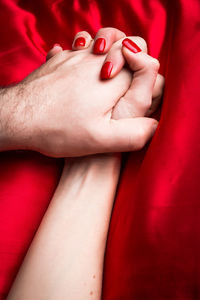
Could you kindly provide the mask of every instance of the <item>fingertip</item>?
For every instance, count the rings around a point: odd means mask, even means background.
[[[75,35],[72,46],[72,50],[82,50],[87,49],[90,45],[92,41],[92,38],[90,34],[86,31],[83,31],[79,32]]]
[[[103,54],[106,46],[106,42],[105,38],[100,38],[96,39],[96,40],[93,47],[93,53],[96,54]]]
[[[115,77],[122,69],[125,63],[125,60],[121,50],[121,42],[119,41],[112,46],[107,55],[101,70],[101,75],[104,76],[100,78],[105,79],[107,79]]]
[[[131,52],[136,54],[137,53],[142,51],[142,50],[135,42],[128,38],[125,38],[122,42],[122,44],[125,48],[126,49],[130,50]]]
[[[122,43],[122,54],[126,62],[131,70],[135,72],[140,70],[146,66],[147,64],[146,62],[146,58],[147,54],[142,51],[135,52],[137,51],[135,50],[130,50],[126,45],[125,47]]]
[[[100,75],[101,79],[106,80],[104,79],[109,79],[111,76],[112,71],[113,67],[113,63],[109,61],[108,61],[106,62],[105,62],[101,69]]]
[[[100,72],[100,77],[102,80],[106,80],[114,78],[120,71],[121,67],[122,66],[119,66],[111,61],[106,61],[103,65]]]
[[[74,45],[75,48],[81,47],[84,47],[86,43],[86,39],[83,37],[79,37],[75,40]]]
[[[53,57],[54,56],[58,53],[62,51],[63,51],[63,49],[60,44],[56,43],[55,43],[52,48],[53,49],[49,49],[51,50],[47,53],[46,60],[46,61]]]

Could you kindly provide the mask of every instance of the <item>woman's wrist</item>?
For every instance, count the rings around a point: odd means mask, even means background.
[[[73,194],[75,197],[79,195],[80,192],[85,194],[85,199],[89,199],[86,196],[87,194],[90,199],[97,190],[101,191],[105,190],[109,193],[116,189],[117,184],[119,176],[121,163],[121,154],[115,153],[117,154],[111,154],[93,155],[85,157],[75,158],[65,160],[65,164],[59,185],[56,192],[57,194],[61,194],[66,196],[63,198],[70,198],[70,194]]]
[[[79,216],[78,224],[82,224],[82,230],[86,236],[88,231],[93,232],[98,232],[99,238],[95,240],[96,247],[102,250],[105,246],[110,219],[120,172],[121,160],[121,156],[118,154],[108,154],[103,155],[97,155],[66,160],[61,179],[50,205],[50,209],[56,206],[61,211],[65,211],[65,206],[69,210],[63,215],[63,219],[68,220],[69,216],[73,219]],[[91,245],[94,241],[89,240]]]

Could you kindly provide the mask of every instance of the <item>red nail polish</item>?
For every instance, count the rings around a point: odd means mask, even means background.
[[[60,47],[61,47],[61,45],[57,43],[56,42],[53,46],[53,48],[57,46]]]
[[[137,53],[142,51],[136,43],[135,43],[131,40],[127,38],[122,41],[123,46],[124,46],[134,53]]]
[[[106,45],[106,42],[104,38],[98,38],[95,42],[94,46],[93,51],[95,54],[99,54],[103,53],[104,50]]]
[[[85,46],[86,42],[85,38],[84,37],[80,37],[76,39],[74,45],[75,47],[84,46]]]
[[[109,79],[113,68],[113,64],[111,62],[107,61],[103,66],[101,70],[101,74],[100,75],[101,79]]]

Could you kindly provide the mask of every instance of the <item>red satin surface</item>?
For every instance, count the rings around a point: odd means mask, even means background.
[[[103,300],[175,299],[180,300],[200,299],[200,183],[200,158],[199,125],[200,107],[199,90],[200,4],[198,0],[175,0],[171,1],[157,0],[146,1],[70,0],[0,0],[0,86],[19,81],[45,61],[46,51],[55,43],[59,43],[65,48],[70,48],[74,34],[80,30],[87,30],[93,34],[101,27],[110,26],[116,27],[131,35],[139,35],[147,39],[150,54],[161,59],[161,72],[166,76],[166,85],[159,127],[150,145],[140,153],[131,154],[128,158],[122,173],[111,222],[105,259],[105,268],[103,286]],[[48,205],[59,178],[63,162],[30,152],[14,152],[0,153],[0,299],[4,299],[37,228]]]

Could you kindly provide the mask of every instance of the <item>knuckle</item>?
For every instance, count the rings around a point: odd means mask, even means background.
[[[138,93],[137,97],[135,97],[135,101],[134,102],[136,105],[138,109],[138,113],[143,115],[144,114],[145,114],[147,110],[151,107],[152,103],[152,99],[151,95],[149,96],[141,95],[141,93]],[[134,108],[133,106],[133,110],[135,110]]]
[[[143,103],[143,111],[146,112],[149,108],[150,110],[150,108],[152,104],[152,100],[149,98],[150,99],[146,99]]]
[[[161,97],[161,96],[163,93],[165,81],[164,82],[164,77],[159,79],[159,76],[157,80],[159,82],[156,84],[156,88],[155,89],[157,88],[157,95],[155,96],[160,97]]]
[[[102,34],[105,34],[103,33],[109,29],[108,27],[104,28],[100,28],[97,33],[98,36]]]
[[[156,58],[150,57],[149,56],[149,60],[148,64],[149,62],[149,66],[152,70],[153,68],[153,71],[158,72],[159,68],[160,68],[160,64],[158,60]]]
[[[126,37],[126,34],[122,31],[120,31],[120,32],[122,36],[121,40],[122,39]]]
[[[164,91],[165,82],[165,78],[162,75],[158,74],[156,80],[153,91],[153,99],[154,103],[156,99],[156,101],[160,100],[161,97]]]
[[[126,36],[125,33],[116,28],[112,27],[106,27],[99,29],[99,30],[97,34],[98,36],[106,34],[104,35],[110,35],[110,34],[112,35],[118,33],[119,33],[123,36],[125,37]]]
[[[100,29],[100,30],[113,33],[119,33],[120,35],[125,37],[126,35],[124,32],[116,28],[112,27],[107,27]]]
[[[112,27],[108,27],[110,26],[106,27],[103,27],[98,30],[98,32],[102,32],[110,30],[118,30],[116,28]]]
[[[152,102],[150,99],[144,99],[144,100],[139,102],[138,105],[139,111],[141,115],[143,115],[148,111],[151,106]]]
[[[165,80],[164,76],[163,76],[159,74],[158,74],[160,81],[160,86],[161,90],[163,90],[165,85]]]

